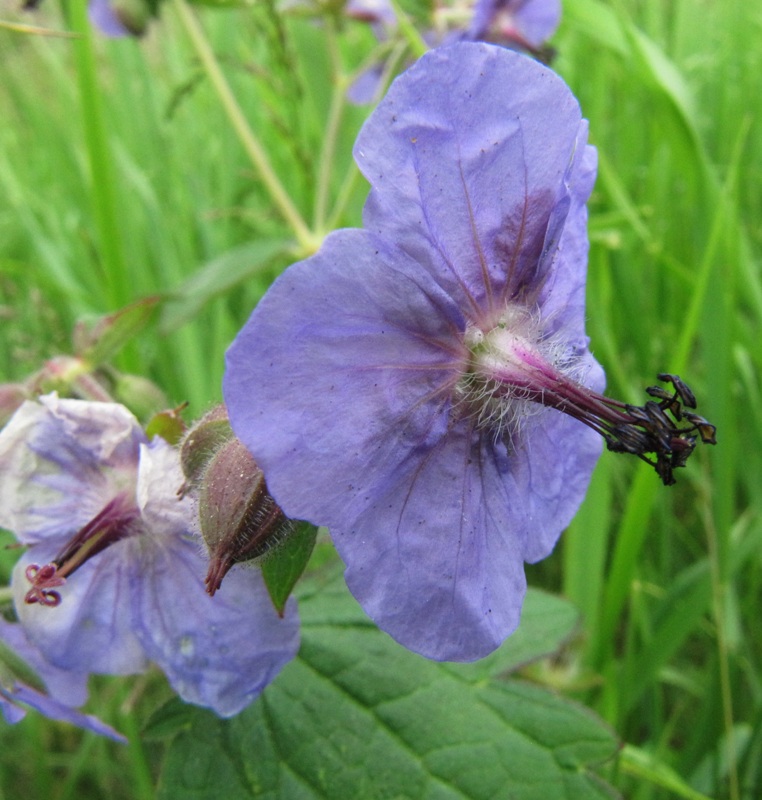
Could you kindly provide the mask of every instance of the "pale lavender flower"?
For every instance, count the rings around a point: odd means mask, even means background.
[[[48,663],[39,651],[28,639],[21,625],[8,622],[0,616],[0,708],[6,721],[13,724],[19,721],[26,715],[27,707],[31,707],[51,719],[67,722],[121,742],[126,742],[125,738],[112,728],[95,717],[75,710],[87,700],[87,672],[73,672],[59,669]]]
[[[29,547],[16,566],[13,581],[18,616],[29,637],[51,663],[68,670],[123,674],[144,670],[150,660],[158,664],[183,700],[210,707],[223,717],[236,713],[249,703],[295,654],[298,647],[298,621],[294,603],[281,620],[270,603],[260,573],[251,569],[232,573],[214,600],[205,594],[206,559],[192,528],[192,505],[176,495],[183,481],[178,452],[159,438],[149,443],[135,419],[122,405],[63,400],[53,394],[23,405],[0,435],[0,522]]]
[[[517,627],[525,589],[523,564],[546,557],[578,508],[601,449],[600,432],[614,449],[657,453],[664,473],[684,463],[692,439],[658,421],[638,422],[622,404],[602,398],[603,372],[590,353],[584,327],[587,201],[595,176],[595,151],[586,144],[587,128],[574,97],[558,76],[531,59],[489,44],[459,43],[432,51],[398,79],[360,133],[354,156],[372,188],[364,213],[365,230],[342,230],[328,236],[317,255],[288,269],[271,287],[228,352],[224,392],[233,429],[263,469],[271,494],[288,516],[327,526],[345,563],[347,585],[374,621],[405,646],[434,659],[472,660],[486,655]]]
[[[88,4],[88,14],[90,22],[104,34],[109,37],[116,38],[128,36],[132,34],[115,10],[111,0],[91,0]]]

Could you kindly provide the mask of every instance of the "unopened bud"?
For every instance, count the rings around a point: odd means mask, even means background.
[[[163,391],[151,380],[137,375],[112,372],[111,377],[113,381],[112,392],[114,399],[126,406],[139,419],[144,421],[160,411],[167,408],[169,403]]]
[[[199,525],[210,555],[210,564],[206,580],[207,590],[211,596],[218,590],[225,575],[234,564],[256,560],[268,555],[289,537],[296,525],[285,516],[268,492],[263,473],[247,450],[231,431],[224,408],[220,407],[209,414],[191,429],[181,449],[181,458],[187,481],[183,491],[197,498]]]

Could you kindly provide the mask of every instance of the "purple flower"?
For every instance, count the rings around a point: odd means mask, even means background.
[[[584,322],[587,243],[585,207],[595,176],[595,151],[586,145],[587,127],[574,97],[556,74],[522,55],[486,44],[460,43],[431,51],[395,82],[358,137],[354,156],[372,188],[364,213],[365,229],[333,232],[316,255],[289,268],[271,287],[228,352],[224,392],[233,429],[263,469],[271,494],[288,516],[328,526],[345,563],[348,586],[375,622],[405,646],[434,659],[471,660],[486,655],[517,627],[525,588],[523,564],[546,557],[578,508],[601,449],[600,433],[611,449],[659,456],[655,465],[666,482],[675,466],[682,466],[696,439],[666,420],[665,409],[680,409],[677,394],[640,410],[602,397],[603,372],[589,352]]]
[[[128,36],[132,33],[126,26],[120,17],[116,12],[110,0],[90,0],[88,7],[88,14],[91,24],[98,28],[101,32],[107,36],[116,38]]]
[[[486,655],[517,627],[525,586],[523,564],[546,557],[581,502],[601,447],[598,436],[572,418],[535,401],[533,386],[505,387],[498,376],[503,366],[475,362],[505,330],[508,364],[530,359],[600,390],[603,374],[588,351],[584,327],[584,296],[587,248],[585,204],[594,181],[595,153],[586,143],[587,126],[570,91],[555,74],[525,57],[490,45],[461,43],[431,51],[397,81],[359,135],[354,156],[373,187],[365,209],[365,230],[342,230],[328,237],[318,255],[287,270],[264,298],[229,351],[224,389],[233,429],[264,470],[270,490],[287,515],[328,526],[346,566],[349,587],[372,618],[401,643],[431,658],[469,660]]]
[[[559,24],[561,13],[560,0],[477,0],[467,38],[474,41],[482,40],[536,53],[553,34]]]
[[[122,405],[62,399],[51,395],[23,405],[0,435],[0,523],[30,547],[15,567],[13,581],[18,616],[28,636],[51,663],[66,670],[126,674],[143,670],[151,660],[158,664],[183,700],[210,707],[223,716],[235,714],[253,699],[298,650],[298,621],[294,603],[280,620],[268,598],[260,573],[250,569],[233,572],[213,600],[204,593],[206,561],[193,528],[193,504],[176,496],[183,480],[177,451],[158,438],[149,444],[136,420]]]
[[[48,663],[36,647],[27,638],[21,625],[11,623],[0,617],[0,708],[7,722],[14,724],[25,716],[27,706],[35,709],[49,718],[70,723],[122,742],[126,742],[126,738],[94,716],[78,712],[75,707],[83,704],[87,697],[87,673],[61,670]]]
[[[560,0],[476,0],[476,2],[436,4],[432,14],[432,27],[423,33],[423,38],[431,48],[461,41],[484,41],[529,53],[547,62],[554,53],[543,49],[544,42],[553,34],[559,23],[561,11]],[[388,32],[396,26],[396,14],[388,0],[357,0],[346,5],[346,12],[351,16],[373,23],[376,36],[383,42],[388,37]],[[363,71],[349,88],[348,97],[351,102],[361,104],[372,102],[378,90],[383,72],[382,66],[378,64]]]

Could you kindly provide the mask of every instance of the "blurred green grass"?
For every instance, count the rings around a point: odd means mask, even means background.
[[[594,351],[607,370],[610,394],[638,403],[658,371],[678,371],[696,391],[702,413],[718,425],[718,448],[704,448],[669,490],[644,466],[607,452],[596,470],[591,492],[554,558],[529,569],[531,582],[567,594],[584,612],[584,631],[564,666],[563,688],[601,713],[642,757],[623,757],[612,777],[628,799],[649,800],[690,795],[664,786],[643,763],[673,769],[684,785],[713,798],[762,796],[762,642],[756,629],[761,590],[762,407],[760,400],[762,305],[762,136],[760,130],[762,7],[736,0],[565,0],[555,65],[579,99],[600,155],[599,178],[591,205],[588,325]],[[20,379],[53,353],[70,350],[69,333],[79,316],[106,313],[150,293],[183,299],[182,287],[231,270],[248,278],[216,293],[187,320],[180,313],[149,329],[122,355],[122,366],[154,378],[176,404],[187,399],[195,416],[219,399],[224,350],[274,276],[290,262],[280,248],[259,263],[250,249],[286,238],[170,7],[142,42],[94,39],[97,97],[81,83],[81,43],[0,32],[0,317],[3,321],[0,380]],[[203,24],[247,118],[266,146],[281,179],[306,219],[314,217],[313,189],[331,93],[323,77],[331,60],[320,27],[300,22],[279,23],[264,4],[251,11],[203,12]],[[28,797],[151,797],[148,778],[159,768],[158,750],[143,748],[137,732],[154,696],[167,694],[161,680],[97,681],[88,709],[135,734],[128,750],[33,717],[1,731],[0,796],[12,797],[23,782]],[[347,108],[341,125],[330,193],[334,199],[351,164],[351,145],[365,112]],[[367,35],[350,27],[342,37],[344,56],[356,64],[367,51]],[[94,102],[100,105],[105,150],[98,158],[89,139]],[[359,181],[340,224],[359,224],[364,188]],[[104,213],[104,179],[113,200],[112,232],[98,220]],[[42,13],[51,27],[63,27],[53,6]]]

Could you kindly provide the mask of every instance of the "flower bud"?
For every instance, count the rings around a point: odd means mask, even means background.
[[[210,563],[206,580],[207,590],[212,596],[219,588],[225,575],[234,564],[259,559],[268,555],[284,541],[294,529],[294,523],[285,516],[268,492],[263,474],[246,448],[232,433],[224,407],[218,407],[203,418],[189,433],[181,449],[181,459],[187,482],[183,490],[196,498],[201,532],[209,551]]]
[[[114,371],[111,376],[113,383],[112,394],[115,400],[128,407],[139,420],[144,421],[160,411],[167,408],[169,403],[165,394],[152,380],[137,375],[118,373]]]

